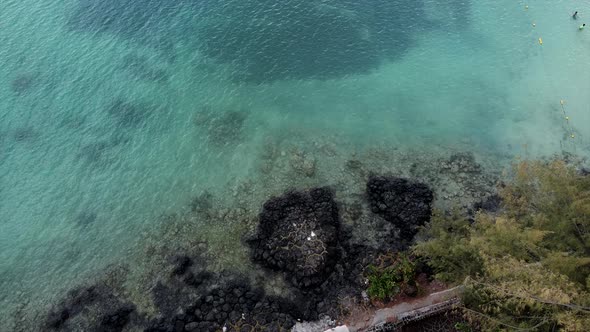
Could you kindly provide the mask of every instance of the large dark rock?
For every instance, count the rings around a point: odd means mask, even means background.
[[[424,225],[430,218],[432,211],[431,206],[433,199],[433,193],[427,185],[401,178],[378,176],[371,176],[368,181],[366,191],[368,200],[372,211],[391,223],[400,230],[400,236],[404,239],[411,240],[417,232],[419,226]]]
[[[266,295],[262,289],[251,287],[247,282],[233,278],[226,279],[218,275],[215,285],[190,304],[185,306],[176,314],[168,314],[162,317],[150,321],[145,331],[149,332],[188,331],[220,331],[225,326],[230,331],[250,331],[255,326],[259,327],[255,330],[274,331],[289,330],[295,323],[297,319],[303,318],[296,304],[286,299]]]
[[[252,251],[252,259],[275,270],[287,272],[287,279],[298,288],[308,288],[322,283],[332,271],[338,257],[338,237],[340,226],[337,206],[333,198],[333,193],[327,188],[317,188],[306,191],[291,191],[280,197],[273,198],[266,202],[260,215],[260,222],[257,235],[249,241]]]

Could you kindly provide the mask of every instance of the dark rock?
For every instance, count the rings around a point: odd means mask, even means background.
[[[172,259],[174,266],[172,273],[174,275],[182,275],[186,273],[189,268],[192,264],[192,260],[188,256],[184,255],[180,255],[172,258]]]
[[[48,328],[52,328],[56,329],[62,326],[70,317],[70,313],[68,309],[66,308],[59,310],[50,312],[46,320],[46,325]]]
[[[187,305],[189,302],[188,297],[188,293],[182,289],[173,288],[163,284],[162,282],[158,282],[152,289],[152,295],[153,301],[156,306],[160,311],[160,312],[166,316],[171,316],[175,314],[183,305]]]
[[[405,287],[403,291],[404,291],[404,294],[408,296],[413,297],[417,296],[418,292],[417,286],[409,285]]]
[[[487,197],[483,200],[475,203],[473,206],[473,210],[476,212],[480,210],[483,210],[487,212],[497,212],[501,207],[502,202],[502,198],[498,195],[494,194]]]
[[[194,331],[198,331],[199,327],[199,323],[195,322],[191,322],[191,323],[186,324],[184,328],[186,332],[187,331],[189,332]]]
[[[290,281],[299,288],[308,288],[323,282],[330,273],[337,259],[338,251],[338,237],[340,225],[337,206],[333,198],[333,193],[327,188],[317,188],[306,191],[291,191],[280,197],[273,198],[266,202],[260,215],[260,222],[256,236],[248,241],[251,248],[253,260],[273,269],[286,272],[290,277]]]
[[[105,314],[100,321],[100,325],[98,331],[103,332],[120,332],[126,326],[130,319],[130,315],[135,311],[135,305],[128,304],[123,306]]]
[[[69,292],[64,300],[59,303],[56,308],[50,311],[46,319],[45,324],[48,328],[55,329],[62,327],[68,319],[70,319],[82,312],[84,308],[96,302],[101,298],[103,298],[108,295],[106,290],[98,286],[85,287],[77,288]]]
[[[175,327],[174,331],[177,332],[184,332],[184,322],[177,320],[174,325]]]
[[[378,176],[371,176],[367,184],[367,197],[371,207],[372,211],[391,223],[400,230],[401,238],[410,241],[417,232],[419,226],[424,225],[430,218],[432,210],[431,206],[433,199],[433,193],[425,184],[414,182],[401,178]]]

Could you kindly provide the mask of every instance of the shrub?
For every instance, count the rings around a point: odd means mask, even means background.
[[[389,299],[396,295],[405,287],[415,285],[416,264],[407,254],[389,254],[378,257],[378,265],[370,265],[368,268],[368,273],[367,277],[369,284],[367,291],[368,296],[372,299],[382,301]]]

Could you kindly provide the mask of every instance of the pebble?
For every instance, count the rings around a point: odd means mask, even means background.
[[[199,324],[196,322],[191,322],[193,323],[186,324],[185,327],[185,331],[197,331],[198,327]]]

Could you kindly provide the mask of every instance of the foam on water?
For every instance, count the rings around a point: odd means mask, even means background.
[[[201,22],[215,19],[207,15],[217,2],[168,11],[158,24],[146,23],[160,37],[148,40],[115,31],[82,31],[72,28],[71,18],[79,6],[76,0],[62,2],[28,1],[4,1],[0,7],[0,174],[0,297],[4,314],[11,313],[18,294],[48,299],[87,275],[123,258],[141,231],[152,228],[162,214],[182,210],[193,197],[205,189],[213,192],[246,177],[256,177],[256,159],[264,141],[289,139],[291,133],[303,132],[310,137],[332,135],[354,143],[340,148],[354,150],[382,144],[426,150],[431,147],[474,150],[479,154],[509,159],[522,152],[522,144],[532,156],[543,156],[566,150],[586,156],[590,153],[590,65],[590,31],[578,31],[578,25],[590,16],[590,4],[583,1],[537,1],[525,9],[525,1],[472,2],[425,2],[423,15],[428,26],[408,26],[416,31],[410,47],[395,58],[367,71],[320,80],[314,77],[251,83],[235,79],[235,64],[206,58],[195,34]],[[564,99],[571,126],[567,126],[559,105]],[[581,12],[577,22],[569,18],[574,9]]]

